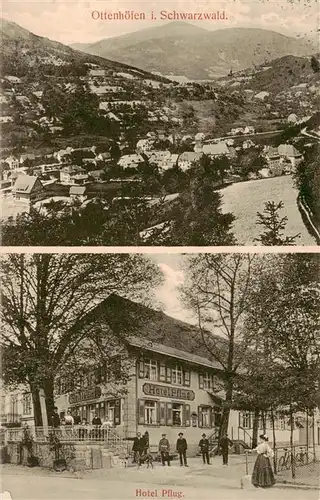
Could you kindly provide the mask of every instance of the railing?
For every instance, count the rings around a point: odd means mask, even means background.
[[[302,446],[293,446],[293,448],[286,447],[282,447],[276,448],[276,455],[275,457],[276,461],[277,473],[285,470],[290,470],[293,464],[295,468],[307,465],[312,462],[316,461],[316,456],[314,452],[310,448],[305,445]]]
[[[15,423],[19,424],[20,422],[21,424],[22,416],[21,414],[11,413],[5,413],[0,415],[0,420],[2,424]]]
[[[248,431],[244,428],[240,426],[238,428],[238,440],[243,440],[245,444],[249,444],[251,448],[252,446],[252,437]],[[239,431],[243,431],[242,432],[243,437],[240,437],[240,435]],[[247,438],[249,439],[249,443],[247,443]]]
[[[124,436],[117,429],[88,425],[85,426],[77,425],[75,426],[61,426],[56,428],[50,427],[27,427],[29,433],[35,442],[49,442],[51,433],[52,434],[57,437],[61,443],[99,443],[112,451],[113,450],[121,448],[121,450],[128,448],[128,444],[124,440]],[[24,436],[25,428],[20,428],[6,429],[6,435],[7,441],[16,442],[21,442]]]

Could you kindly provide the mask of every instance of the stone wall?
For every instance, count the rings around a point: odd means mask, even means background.
[[[76,443],[64,443],[59,453],[59,458],[65,459],[67,463],[67,467],[77,470],[102,468],[102,460],[101,445],[88,445]],[[55,457],[54,452],[50,450],[49,444],[46,442],[33,442],[33,455],[39,459],[39,467],[52,468]],[[7,458],[10,463],[17,464],[27,465],[28,453],[26,448],[22,447],[20,443],[12,442],[8,442],[7,447]]]

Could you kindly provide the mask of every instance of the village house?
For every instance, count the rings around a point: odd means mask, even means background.
[[[151,151],[152,147],[153,141],[149,139],[139,139],[136,145],[136,152],[139,153],[146,153],[150,151]]]
[[[0,123],[8,123],[13,122],[13,117],[9,115],[4,115],[6,116],[0,116]]]
[[[9,166],[10,170],[14,170],[18,168],[20,164],[19,159],[12,155],[5,159],[5,161]]]
[[[265,152],[264,155],[268,165],[269,173],[271,176],[275,176],[282,175],[283,173],[283,169],[282,160],[278,152],[278,149],[274,147],[268,147]]]
[[[61,169],[60,174],[60,182],[63,184],[74,184],[81,185],[85,184],[88,180],[88,175],[85,170],[82,167],[74,165],[70,165]]]
[[[113,336],[114,353],[109,351],[109,370],[93,360],[87,364],[86,371],[80,370],[71,376],[66,375],[55,380],[55,403],[62,418],[70,408],[90,423],[96,413],[102,421],[106,415],[112,423],[114,431],[122,440],[135,437],[137,432],[149,432],[150,452],[157,452],[161,435],[165,433],[171,445],[175,444],[179,432],[183,432],[188,442],[188,456],[195,456],[199,449],[198,444],[203,432],[207,434],[212,449],[217,444],[225,398],[223,382],[223,368],[206,347],[201,333],[198,328],[168,316],[161,312],[112,294],[95,308],[91,318],[96,318],[101,331]],[[33,411],[32,399],[25,392],[3,393],[0,409],[7,420],[30,421]],[[240,447],[251,446],[254,420],[252,412],[231,409],[228,430],[229,438]],[[290,422],[280,412],[274,411],[276,443],[290,443]],[[293,438],[296,443],[305,443],[305,419],[302,415],[299,425],[294,424]],[[111,333],[107,318],[111,315],[118,332],[124,330],[123,317],[130,326],[130,334],[125,334],[125,342],[117,335]],[[117,368],[127,373],[128,379],[126,383],[117,380]],[[271,433],[271,416],[266,414],[267,433]],[[211,338],[215,338],[221,349],[221,337],[211,334]],[[316,438],[320,445],[320,429],[317,423]],[[260,419],[258,433],[262,433],[262,423]],[[117,317],[114,311],[122,311]]]
[[[89,76],[94,77],[105,77],[105,73],[106,73],[104,69],[90,69],[89,72]]]
[[[303,160],[303,156],[293,145],[289,144],[282,144],[278,146],[278,152],[281,158],[285,158],[291,161],[292,167],[296,166]]]
[[[163,163],[164,164],[170,159],[171,155],[170,151],[166,150],[162,151],[157,151],[153,150],[145,153],[148,158],[148,160],[149,164],[153,164],[159,167],[161,167]]]
[[[41,182],[38,177],[26,175],[19,175],[16,180],[12,190],[14,197],[17,201],[25,202],[30,204],[40,200],[44,192],[44,188]]]
[[[184,152],[178,157],[177,164],[179,168],[183,171],[185,171],[189,169],[193,164],[199,161],[203,154],[202,152]]]
[[[36,156],[32,153],[28,153],[30,154],[23,154],[20,156],[20,160],[19,160],[21,165],[23,165],[27,160],[31,162],[34,162],[36,158]]]
[[[67,158],[65,157],[67,157],[72,153],[73,149],[72,147],[67,147],[66,149],[62,149],[56,152],[54,152],[53,156],[58,159],[59,162],[61,162]]]
[[[265,91],[262,91],[258,93],[253,97],[256,99],[261,100],[259,101],[264,101],[269,97],[270,93]]]
[[[225,156],[229,158],[230,158],[234,156],[233,150],[227,146],[228,145],[224,142],[220,142],[216,144],[204,144],[202,150],[203,153],[209,156],[215,158],[213,157]]]
[[[111,161],[112,160],[111,155],[109,152],[102,152],[97,155],[96,158],[98,161],[102,161],[107,163]]]
[[[70,187],[69,194],[70,198],[78,200],[82,202],[86,200],[86,188],[87,187],[83,186],[74,185]]]
[[[95,170],[88,172],[89,178],[91,178],[96,182],[101,182],[103,181],[103,177],[105,173],[105,170],[101,169],[97,169],[99,170]]]
[[[139,154],[128,154],[130,155],[125,155],[120,158],[117,164],[121,167],[125,169],[128,168],[136,168],[140,165],[144,163],[144,161],[143,157]]]

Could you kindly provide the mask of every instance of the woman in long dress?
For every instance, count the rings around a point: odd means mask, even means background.
[[[273,452],[268,444],[268,437],[265,435],[260,435],[260,443],[254,451],[256,451],[258,455],[255,463],[252,475],[252,483],[255,487],[259,487],[266,488],[271,487],[275,484],[275,480],[270,460],[273,456]]]

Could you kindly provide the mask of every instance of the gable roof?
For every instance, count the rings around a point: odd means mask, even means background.
[[[181,154],[178,159],[178,162],[183,161],[193,162],[199,160],[203,154],[202,152],[185,152]]]
[[[205,345],[199,328],[166,315],[162,312],[114,294],[112,294],[87,315],[89,321],[107,322],[110,328],[120,333],[119,335],[128,346],[148,350],[198,364],[218,369],[223,368],[209,352]],[[223,338],[206,331],[207,338],[213,339],[218,349],[224,348],[225,342]]]
[[[71,186],[69,192],[70,195],[76,195],[80,196],[85,194],[86,188],[85,186]]]
[[[30,194],[37,182],[38,183],[42,186],[42,184],[38,177],[26,175],[20,175],[22,176],[18,176],[14,186],[14,190],[17,192]]]
[[[222,155],[226,155],[230,154],[230,150],[225,142],[220,142],[216,144],[205,144],[202,149],[203,153],[209,155],[215,155],[217,156]]]
[[[290,157],[301,156],[301,154],[293,145],[289,144],[282,144],[278,146],[278,151],[280,155],[282,155]]]

